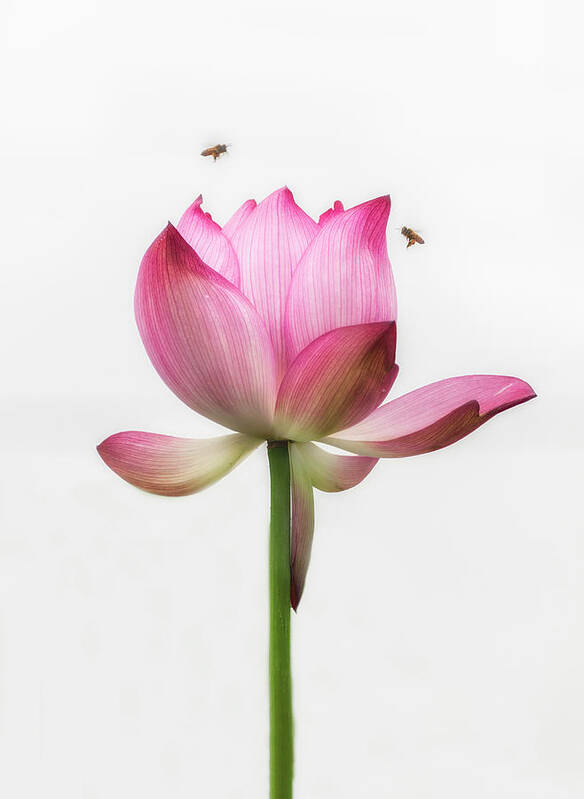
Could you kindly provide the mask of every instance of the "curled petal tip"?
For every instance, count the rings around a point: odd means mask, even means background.
[[[517,378],[497,375],[470,375],[451,378],[428,385],[400,397],[376,409],[366,419],[350,428],[326,439],[328,443],[361,455],[377,457],[402,457],[430,452],[452,444],[475,430],[496,415],[533,398],[535,393],[529,384]]]
[[[195,211],[201,207],[203,202],[203,198],[202,194],[199,194],[188,207],[186,213]]]
[[[498,379],[502,384],[500,388],[492,393],[491,395],[487,394],[479,397],[479,414],[481,417],[495,414],[519,404],[529,401],[537,396],[530,384],[518,378],[510,377],[502,377]]]
[[[319,226],[321,227],[326,223],[336,216],[344,212],[344,208],[343,204],[340,200],[336,200],[331,208],[328,209],[320,215],[318,222]]]

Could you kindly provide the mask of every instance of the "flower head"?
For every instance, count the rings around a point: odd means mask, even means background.
[[[166,384],[188,407],[236,432],[209,440],[194,440],[137,431],[122,432],[109,437],[97,447],[102,459],[127,482],[153,493],[176,496],[194,493],[221,478],[264,440],[289,440],[292,506],[291,599],[295,608],[301,597],[309,561],[314,524],[313,490],[342,491],[359,483],[381,458],[414,455],[442,448],[467,435],[497,413],[536,396],[530,386],[518,378],[487,375],[455,377],[434,383],[383,404],[396,378],[396,293],[385,241],[390,199],[383,196],[347,210],[338,201],[315,222],[297,206],[288,188],[282,188],[258,204],[248,200],[222,229],[202,208],[201,196],[185,211],[176,228],[169,224],[150,246],[141,263],[135,294],[135,311],[139,331],[151,361]],[[337,456],[314,445],[318,440],[354,454]]]

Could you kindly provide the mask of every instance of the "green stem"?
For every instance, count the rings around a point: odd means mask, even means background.
[[[292,799],[293,761],[293,737],[292,688],[290,658],[290,473],[287,441],[269,441],[268,446],[271,486],[270,538],[269,559],[270,625],[269,664],[270,698],[270,799]]]

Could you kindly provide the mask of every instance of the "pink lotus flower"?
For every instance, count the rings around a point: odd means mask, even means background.
[[[120,477],[144,490],[172,497],[197,492],[224,476],[263,441],[289,440],[292,508],[291,601],[295,609],[303,592],[314,528],[313,486],[323,491],[342,491],[360,483],[380,459],[415,455],[442,448],[464,437],[496,414],[536,396],[528,383],[510,376],[474,375],[441,380],[383,404],[396,377],[396,294],[384,236],[390,208],[389,196],[381,197],[347,210],[338,202],[316,223],[297,206],[289,189],[283,187],[258,204],[249,199],[222,229],[201,207],[200,197],[187,209],[175,229],[170,223],[147,250],[140,268],[135,297],[136,320],[144,345],[157,371],[174,393],[193,410],[236,432],[208,440],[194,440],[136,431],[116,433],[98,445],[100,456]],[[354,454],[337,456],[318,447],[312,442],[321,441]]]

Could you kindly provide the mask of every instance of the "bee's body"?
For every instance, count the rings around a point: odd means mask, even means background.
[[[422,237],[412,229],[405,226],[401,228],[401,233],[408,241],[407,248],[408,248],[416,243],[423,244],[425,243]]]
[[[227,152],[227,147],[230,145],[222,144],[218,144],[211,147],[204,149],[201,153],[202,156],[212,156],[215,162],[222,154]]]

